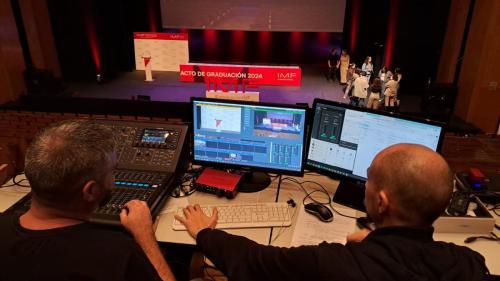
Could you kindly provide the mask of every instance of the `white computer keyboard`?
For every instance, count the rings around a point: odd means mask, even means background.
[[[239,228],[271,227],[282,226],[291,226],[291,217],[289,211],[289,205],[285,202],[278,202],[276,203],[247,203],[227,204],[201,205],[203,212],[210,216],[212,212],[212,208],[216,207],[218,211],[218,219],[216,228],[220,229]],[[175,230],[186,230],[185,226],[177,220],[175,218],[172,227]],[[176,214],[183,216],[182,208],[178,208]]]

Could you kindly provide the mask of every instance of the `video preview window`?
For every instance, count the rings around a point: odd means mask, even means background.
[[[303,114],[292,112],[294,111],[279,111],[268,109],[255,109],[254,128],[254,135],[258,136],[291,139],[297,139],[301,137],[301,127]]]

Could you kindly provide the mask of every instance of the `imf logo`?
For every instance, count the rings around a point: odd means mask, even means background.
[[[292,81],[296,78],[297,74],[295,73],[277,73],[277,80],[282,81]]]

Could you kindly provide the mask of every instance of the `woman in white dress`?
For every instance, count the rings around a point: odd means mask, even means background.
[[[373,67],[372,58],[369,56],[367,56],[363,64],[362,63],[362,68],[361,70],[366,72],[368,81],[370,81],[371,76],[373,72]]]

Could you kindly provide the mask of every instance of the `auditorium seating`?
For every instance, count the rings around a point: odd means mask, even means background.
[[[149,121],[159,123],[181,123],[184,121],[180,118],[166,118],[150,116],[121,115],[115,114],[92,114],[65,112],[49,112],[18,110],[0,110],[0,182],[22,171],[24,166],[24,158],[27,146],[39,131],[49,125],[55,122],[68,119],[98,119],[138,121]],[[454,171],[463,170],[467,168],[472,162],[474,166],[487,170],[491,170],[498,169],[499,149],[494,145],[498,144],[491,138],[486,136],[473,138],[466,138],[456,135],[449,131],[445,137],[442,150],[442,154],[447,160]],[[468,163],[466,166],[462,163]]]
[[[172,118],[171,119],[156,117],[150,117],[126,115],[88,114],[65,112],[50,112],[28,111],[6,110],[0,110],[0,184],[4,180],[22,171],[24,167],[24,158],[27,146],[33,139],[38,132],[52,123],[68,119],[89,119],[128,120],[150,121],[158,123],[179,123],[183,120]],[[7,163],[7,167],[2,165]]]

